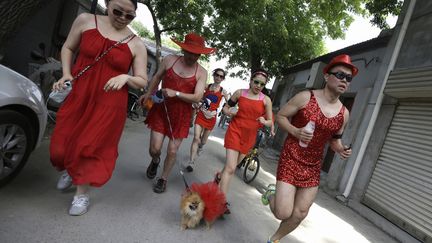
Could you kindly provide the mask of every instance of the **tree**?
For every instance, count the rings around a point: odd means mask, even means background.
[[[179,37],[183,37],[185,33],[193,31],[197,33],[202,33],[204,24],[205,17],[210,15],[212,9],[208,0],[178,0],[174,1],[158,0],[139,0],[137,1],[145,5],[150,11],[153,21],[153,30],[156,43],[156,58],[160,63],[161,51],[161,35],[165,33]]]
[[[323,41],[326,36],[333,38],[343,37],[346,30],[353,20],[352,13],[364,15],[372,14],[374,23],[381,27],[386,27],[382,19],[389,14],[399,13],[402,0],[257,0],[179,0],[175,1],[155,0],[138,0],[150,10],[154,25],[154,33],[157,49],[156,57],[160,60],[161,37],[163,33],[179,36],[191,31],[204,34],[214,47],[218,48],[217,57],[229,59],[227,68],[239,67],[243,70],[233,75],[242,76],[248,75],[248,71],[263,67],[275,76],[281,76],[287,68],[295,64],[314,58],[324,52],[324,45]]]
[[[137,35],[144,38],[149,39],[155,40],[154,35],[154,34],[144,26],[141,22],[137,21],[133,21],[131,24],[131,26],[136,32],[137,30]]]
[[[388,29],[389,27],[387,23],[386,22],[386,18],[391,15],[398,16],[400,13],[403,4],[403,0],[370,0],[366,2],[366,8],[373,18],[372,17],[371,23],[377,26],[382,29]]]
[[[214,0],[215,15],[211,19],[208,32],[213,34],[212,41],[217,45],[219,57],[228,57],[228,69],[238,65],[244,70],[253,70],[263,67],[276,76],[281,75],[287,67],[315,57],[324,51],[323,39],[326,35],[335,38],[342,37],[345,31],[353,20],[351,12],[362,13],[361,0],[335,0],[331,1],[309,0],[239,0],[235,1],[221,0]],[[243,71],[235,75],[246,75],[247,71]]]
[[[228,57],[228,68],[241,67],[243,71],[233,74],[237,76],[243,76],[258,68],[265,68],[276,77],[282,75],[287,68],[293,65],[313,58],[324,53],[324,38],[327,36],[334,39],[344,37],[344,33],[353,20],[352,14],[359,14],[365,16],[373,15],[373,23],[382,28],[386,28],[384,19],[390,14],[399,14],[403,0],[334,0],[330,1],[318,0],[241,0],[234,1],[223,0],[213,0],[214,14],[206,31],[206,36],[212,36],[212,40],[218,49],[218,58]]]

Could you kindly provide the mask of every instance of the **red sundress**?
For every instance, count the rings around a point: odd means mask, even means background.
[[[298,187],[312,187],[319,186],[320,178],[321,161],[323,157],[324,148],[326,143],[331,139],[334,134],[341,129],[344,121],[344,115],[345,109],[344,105],[336,116],[329,118],[324,115],[321,110],[312,91],[310,100],[306,106],[298,111],[298,112],[292,119],[291,123],[298,128],[303,127],[307,124],[309,120],[315,120],[315,129],[313,138],[306,148],[300,147],[298,139],[291,135],[288,135],[281,152],[277,172],[277,180],[291,184]]]
[[[202,112],[203,111],[199,111],[196,117],[195,124],[197,124],[201,126],[206,129],[211,130],[213,129],[216,122],[216,116],[212,117],[214,118],[207,119]],[[217,91],[211,91],[209,86],[206,90],[203,97],[205,98],[208,96],[212,95],[217,97],[217,102],[212,102],[210,105],[209,111],[217,111],[217,109],[218,109],[223,96],[222,91],[222,87]]]
[[[93,186],[100,187],[110,179],[118,156],[118,145],[126,118],[128,91],[127,84],[119,91],[104,92],[103,87],[110,78],[128,73],[132,60],[132,54],[127,43],[122,43],[107,54],[84,74],[74,82],[72,90],[59,110],[56,117],[56,124],[51,138],[50,149],[51,163],[59,170],[66,169],[73,180],[73,184],[80,185],[88,183]],[[75,75],[104,51],[117,42],[104,37],[98,30],[96,21],[96,28],[87,30],[82,33],[79,49],[79,54],[72,69],[72,75]]]
[[[254,145],[256,140],[256,136],[257,132],[261,125],[257,119],[261,116],[265,116],[265,111],[264,100],[265,94],[260,93],[258,100],[247,98],[247,94],[248,90],[243,90],[241,95],[238,100],[238,111],[229,124],[228,129],[225,136],[224,143],[225,148],[234,150],[238,151],[242,154],[247,154]]]
[[[176,97],[166,98],[164,102],[160,103],[154,104],[148,113],[145,122],[151,130],[161,133],[171,138],[185,138],[189,135],[190,122],[193,109],[191,103],[186,102]],[[162,81],[162,88],[168,88],[188,94],[193,94],[197,83],[196,74],[199,65],[197,64],[194,76],[190,77],[184,78],[175,73],[173,69],[174,65],[176,64],[180,57],[178,57],[171,67],[166,71],[164,79]],[[173,133],[171,135],[168,119],[169,117]],[[164,103],[168,111],[168,115],[165,110]]]

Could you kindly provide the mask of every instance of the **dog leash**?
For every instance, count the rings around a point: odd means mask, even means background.
[[[168,111],[165,100],[166,100],[163,94],[162,92],[163,100],[162,102],[165,110],[166,116],[168,123],[168,124],[173,141],[175,144],[175,140],[172,127],[170,117],[169,119]],[[179,171],[181,175],[186,188],[186,190],[188,190],[189,192],[190,189],[186,180],[183,170],[181,168],[181,164],[179,164]]]

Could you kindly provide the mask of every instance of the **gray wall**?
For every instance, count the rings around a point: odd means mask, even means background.
[[[415,7],[414,12],[408,27],[398,59],[394,69],[404,69],[408,68],[432,66],[432,1],[428,0],[418,0]]]
[[[380,228],[402,242],[418,242],[416,239],[367,207],[362,204],[363,197],[368,185],[374,170],[395,111],[398,101],[388,96],[384,96],[384,99],[369,141],[351,192],[349,196],[348,205],[360,214],[370,220]],[[430,66],[432,65],[432,37],[431,33],[432,19],[432,1],[426,0],[418,0],[414,11],[415,11],[407,30],[397,61],[393,70]],[[379,93],[387,71],[391,56],[394,50],[397,37],[398,37],[406,9],[410,1],[405,1],[404,8],[400,16],[392,38],[389,43],[383,59],[383,64],[377,75],[375,86],[372,86],[366,107],[361,115],[358,119],[363,121],[359,125],[357,136],[360,143],[363,138],[366,129],[370,122],[371,114],[376,104]],[[344,169],[340,166],[344,173],[337,188],[337,183],[331,184],[332,189],[339,189],[340,194],[344,189],[349,175],[352,169],[354,161],[357,156],[356,152],[360,144],[357,143],[353,148],[353,152]]]

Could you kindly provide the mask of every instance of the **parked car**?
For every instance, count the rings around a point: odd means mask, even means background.
[[[25,165],[31,152],[38,147],[44,134],[47,122],[47,111],[42,93],[38,86],[27,78],[16,72],[0,64],[0,187],[4,185],[16,176]]]

